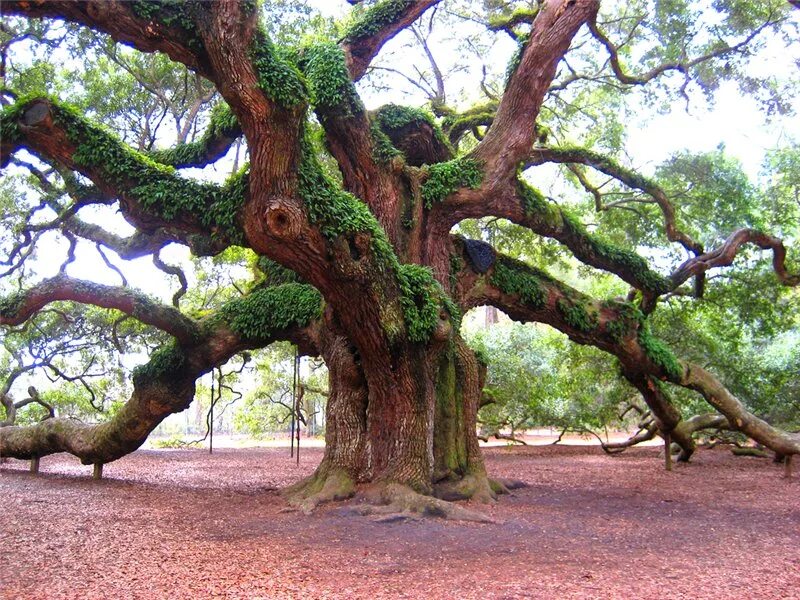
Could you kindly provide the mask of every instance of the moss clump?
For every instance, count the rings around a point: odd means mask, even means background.
[[[426,207],[430,209],[435,202],[441,202],[448,196],[464,186],[473,189],[478,188],[483,180],[484,173],[481,165],[478,161],[468,158],[459,158],[447,162],[431,165],[428,169],[428,178],[422,186],[421,195]]]
[[[177,166],[187,166],[201,164],[208,153],[211,145],[221,138],[233,138],[242,134],[238,121],[228,105],[224,102],[220,102],[212,108],[209,124],[201,138],[195,142],[182,144],[170,149],[150,151],[147,156],[162,164]]]
[[[0,298],[0,317],[7,318],[11,318],[15,317],[25,301],[25,294],[22,292],[15,292],[3,298]]]
[[[215,322],[222,319],[235,333],[248,340],[270,340],[276,332],[293,327],[303,327],[322,315],[322,298],[318,291],[310,285],[294,283],[287,283],[279,286],[258,288],[245,297],[230,302],[224,305],[213,318]]]
[[[593,330],[598,324],[598,313],[588,310],[586,304],[582,302],[575,302],[561,298],[557,301],[556,306],[559,311],[563,315],[565,320],[571,327],[587,333]]]
[[[457,320],[460,318],[460,312],[444,291],[429,269],[420,265],[412,264],[402,264],[398,270],[398,278],[401,294],[400,300],[403,311],[408,337],[413,342],[425,343],[431,336],[440,320],[441,307],[446,308],[451,317]]]
[[[670,280],[651,270],[646,260],[634,252],[623,249],[588,233],[582,223],[573,216],[562,210],[563,226],[566,234],[572,237],[580,239],[580,243],[584,244],[588,252],[608,264],[611,269],[627,271],[644,290],[658,294],[662,294],[670,290],[672,286]]]
[[[131,195],[148,211],[167,221],[182,218],[198,222],[214,236],[224,236],[230,243],[243,244],[243,235],[237,220],[238,211],[243,205],[248,184],[248,173],[246,168],[230,178],[224,186],[201,183],[178,176],[173,168],[160,164],[127,146],[111,133],[99,126],[89,122],[71,108],[51,102],[51,108],[54,119],[65,129],[68,138],[76,147],[73,158],[76,164],[102,173],[117,189]]]
[[[413,0],[381,0],[367,9],[360,18],[355,21],[346,32],[345,39],[350,42],[354,42],[360,39],[368,37],[377,33],[384,27],[394,22],[402,15],[403,11],[410,7],[414,3]]]
[[[517,294],[530,308],[540,309],[545,306],[547,295],[545,288],[541,285],[539,274],[533,269],[523,263],[504,257],[499,256],[489,281],[506,294]]]
[[[301,281],[297,273],[270,259],[265,256],[259,256],[256,262],[256,267],[264,276],[264,280],[258,285],[269,286],[281,285],[287,283],[296,283]]]
[[[456,289],[458,282],[458,275],[461,271],[464,265],[464,262],[459,254],[451,254],[449,258],[449,283],[452,291]]]
[[[394,146],[391,140],[381,129],[379,124],[375,121],[373,121],[370,128],[371,138],[372,139],[373,157],[378,164],[386,164],[390,162],[395,158],[403,155],[401,151]]]
[[[187,36],[190,48],[201,49],[203,45],[196,28],[193,12],[197,11],[197,6],[202,3],[192,0],[132,0],[130,9],[139,17],[160,23],[166,27],[179,29]]]
[[[19,140],[20,136],[19,121],[23,113],[28,107],[29,102],[33,99],[40,96],[27,96],[20,99],[13,104],[2,108],[0,112],[0,139],[5,143],[13,143]]]
[[[683,375],[683,369],[679,361],[666,344],[652,334],[649,324],[646,321],[641,323],[638,333],[638,341],[645,353],[652,362],[664,370],[670,380],[680,380]]]
[[[517,8],[510,14],[494,15],[490,16],[488,24],[490,29],[496,30],[515,26],[524,22],[531,23],[538,13],[538,9],[521,8]]]
[[[262,28],[253,37],[250,49],[250,57],[259,79],[259,86],[271,100],[285,109],[292,110],[304,105],[308,102],[308,92],[303,75],[292,61],[289,51],[275,46]]]
[[[135,368],[132,372],[134,384],[139,385],[154,381],[163,380],[169,380],[173,379],[174,375],[183,369],[186,365],[186,358],[184,352],[174,341],[159,348],[150,356],[150,360],[146,363]]]
[[[350,78],[343,51],[338,44],[331,42],[313,44],[304,49],[299,60],[299,65],[306,75],[310,89],[313,102],[317,109],[325,114],[344,115],[350,115],[356,112],[363,111],[363,105]]]

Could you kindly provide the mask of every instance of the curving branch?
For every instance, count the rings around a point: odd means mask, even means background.
[[[3,111],[2,122],[6,135],[2,141],[0,159],[5,161],[12,152],[22,147],[82,174],[92,180],[106,196],[118,197],[123,214],[142,231],[151,234],[164,227],[169,227],[170,232],[179,232],[192,245],[191,235],[207,239],[211,253],[220,251],[232,243],[241,243],[243,239],[238,225],[239,211],[245,200],[247,175],[239,174],[224,186],[196,182],[178,175],[128,147],[105,130],[83,119],[71,109],[44,97],[19,103]],[[73,223],[72,227],[80,229],[89,236],[98,236],[99,229]]]
[[[710,269],[731,265],[742,246],[746,244],[753,244],[764,250],[771,250],[773,254],[773,268],[781,282],[788,286],[795,286],[800,285],[800,273],[796,274],[789,273],[786,266],[786,248],[780,239],[750,228],[744,228],[733,232],[720,247],[690,259],[683,263],[670,277],[675,289],[691,277],[701,275]]]
[[[39,310],[53,302],[67,300],[117,310],[134,317],[141,322],[155,327],[170,334],[182,343],[189,343],[196,339],[199,334],[199,328],[196,322],[188,318],[174,308],[163,305],[134,290],[94,283],[69,277],[65,275],[59,275],[50,279],[45,280],[29,289],[5,298],[0,302],[0,325],[17,325],[23,323]]]
[[[4,407],[6,414],[6,419],[0,422],[0,428],[11,426],[15,424],[17,412],[22,408],[30,404],[34,403],[38,404],[47,410],[47,415],[41,420],[46,420],[55,417],[55,411],[52,405],[42,399],[35,387],[31,386],[27,389],[29,397],[19,401],[14,402],[8,395],[7,389],[0,394],[0,404]]]
[[[535,123],[545,96],[556,74],[557,66],[567,51],[574,37],[582,26],[594,18],[599,6],[599,0],[561,0],[547,3],[538,12],[534,21],[529,39],[523,47],[519,61],[510,78],[491,127],[474,153],[475,158],[484,163],[489,177],[510,177],[528,154],[536,136]]]
[[[643,85],[667,73],[676,72],[686,74],[692,68],[710,60],[743,51],[749,44],[765,30],[778,22],[772,14],[768,19],[739,42],[731,45],[723,44],[713,50],[689,60],[669,62],[658,66],[644,73],[638,75],[628,74],[621,62],[618,49],[600,28],[594,18],[589,23],[589,28],[593,36],[608,52],[610,65],[616,79],[625,85]]]
[[[619,164],[609,157],[585,148],[571,147],[562,148],[548,147],[536,147],[532,151],[525,167],[551,163],[582,164],[593,168],[621,182],[630,188],[637,189],[647,194],[655,200],[663,215],[666,234],[669,241],[680,243],[685,249],[699,255],[704,251],[702,246],[688,235],[677,227],[674,207],[663,189],[655,182]],[[603,206],[598,200],[597,205],[597,210],[607,210],[608,206]]]
[[[131,2],[120,0],[83,0],[79,1],[59,0],[4,0],[3,5],[4,14],[41,18],[60,19],[81,24],[109,35],[116,41],[130,44],[144,52],[163,52],[172,59],[205,76],[211,75],[207,57],[201,40],[196,31],[194,3],[178,3],[165,7],[149,2]]]
[[[429,8],[442,0],[381,0],[365,10],[362,16],[351,25],[341,43],[346,56],[348,70],[353,81],[358,81],[366,72],[371,62],[386,43],[401,31],[409,26]]]
[[[542,271],[496,253],[485,243],[454,237],[452,241],[455,253],[454,260],[462,266],[453,276],[457,279],[456,292],[459,303],[464,310],[483,305],[491,305],[501,309],[515,320],[548,324],[569,336],[575,342],[594,346],[616,356],[620,363],[623,374],[641,393],[656,419],[660,432],[669,433],[682,449],[681,460],[688,460],[694,448],[691,432],[681,425],[681,415],[669,399],[662,380],[699,392],[715,408],[726,417],[732,429],[741,431],[763,445],[784,456],[800,453],[800,440],[777,429],[755,416],[709,372],[696,365],[678,360],[667,346],[652,335],[645,316],[630,304],[614,301],[598,302],[554,279]]]
[[[79,457],[84,464],[100,464],[113,461],[137,449],[157,425],[169,415],[186,409],[194,399],[195,380],[244,350],[266,346],[276,340],[288,340],[298,345],[303,351],[316,354],[319,318],[321,314],[320,297],[313,289],[295,283],[261,290],[256,294],[229,303],[207,321],[203,333],[186,344],[167,344],[152,354],[148,363],[135,369],[133,375],[134,392],[127,403],[107,423],[87,424],[64,418],[53,418],[28,427],[10,426],[0,428],[0,456],[24,459],[36,458],[59,452],[67,452]],[[283,302],[294,300],[294,304],[280,312]]]

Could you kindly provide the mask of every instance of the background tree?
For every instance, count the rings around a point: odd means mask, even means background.
[[[687,461],[693,451],[692,428],[669,397],[672,385],[699,393],[737,429],[782,455],[797,454],[800,442],[751,413],[706,365],[683,361],[655,333],[665,299],[712,295],[714,275],[752,245],[772,253],[772,276],[790,288],[798,283],[778,234],[796,236],[796,219],[770,231],[771,220],[729,206],[715,195],[731,185],[748,207],[754,198],[722,156],[676,158],[667,173],[650,179],[625,164],[621,155],[627,100],[644,92],[651,102],[713,91],[724,80],[736,81],[776,114],[787,109],[777,82],[748,76],[747,57],[764,40],[792,34],[787,5],[781,2],[718,2],[710,12],[685,2],[600,7],[598,0],[563,0],[545,3],[469,3],[405,0],[358,3],[344,26],[317,17],[313,31],[277,30],[271,25],[303,4],[239,2],[6,2],[5,14],[61,20],[95,31],[86,41],[68,25],[8,21],[4,54],[22,38],[59,45],[61,37],[133,76],[132,112],[105,106],[94,90],[118,84],[114,72],[87,77],[76,107],[42,93],[49,65],[6,79],[0,160],[29,170],[40,190],[36,198],[18,195],[9,233],[6,277],[17,284],[0,304],[0,324],[17,327],[63,301],[115,311],[157,331],[143,343],[159,344],[146,363],[133,370],[131,398],[108,421],[94,426],[63,418],[0,429],[0,455],[27,458],[67,450],[86,463],[102,464],[135,450],[166,415],[185,409],[193,399],[196,379],[239,354],[284,339],[325,360],[329,374],[325,457],[314,476],[294,488],[292,499],[310,510],[318,501],[349,496],[358,482],[372,482],[376,500],[446,514],[456,509],[430,497],[489,499],[505,487],[486,475],[474,430],[486,370],[459,334],[460,314],[476,306],[493,305],[517,320],[547,323],[577,342],[613,354],[624,377],[641,393],[661,434],[672,436]],[[483,97],[474,107],[453,104],[430,44],[439,19],[483,34],[509,37],[518,48],[504,73],[479,68]],[[431,67],[418,71],[432,111],[389,105],[367,112],[356,88],[387,41],[409,28]],[[146,256],[179,283],[169,304],[132,290],[120,270],[121,286],[80,279],[67,274],[84,240],[125,260]],[[232,279],[229,289],[187,295],[187,276],[159,255],[170,244],[186,246],[195,257],[225,255],[230,272],[258,272],[245,286]],[[579,212],[533,187],[537,167],[559,168],[591,194],[599,223],[588,229]],[[508,220],[532,243],[515,257],[452,232],[455,227],[487,218]],[[598,300],[525,259],[529,256],[551,262],[557,276],[577,263],[615,276]],[[250,162],[222,184],[175,171],[215,162],[243,138]],[[64,238],[67,259],[51,277],[32,272],[28,262],[48,234]],[[134,231],[120,236],[87,217],[99,207],[115,207]],[[706,193],[695,200],[703,222],[691,227],[692,201],[681,200],[697,177]],[[115,46],[98,34],[181,64],[186,71]],[[171,127],[178,144],[166,149],[160,145],[161,127]],[[126,128],[124,140],[98,124]],[[668,242],[681,250],[655,255]],[[152,83],[151,96],[135,94]],[[610,202],[609,193],[632,194]]]

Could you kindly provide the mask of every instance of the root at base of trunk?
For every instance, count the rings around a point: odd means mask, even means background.
[[[524,483],[514,480],[494,479],[488,478],[484,472],[468,474],[457,480],[445,480],[434,484],[434,497],[447,501],[464,500],[472,500],[483,503],[488,503],[496,500],[499,495],[509,494],[510,490],[524,487]]]
[[[376,483],[365,487],[360,496],[365,503],[355,505],[352,510],[361,515],[378,515],[382,521],[389,521],[430,517],[482,523],[498,523],[487,515],[441,499],[420,494],[409,487],[398,483]]]
[[[353,479],[344,469],[331,468],[327,469],[319,469],[311,476],[285,489],[283,493],[290,505],[300,510],[305,514],[309,514],[321,503],[347,499],[353,496],[355,492],[355,484]]]

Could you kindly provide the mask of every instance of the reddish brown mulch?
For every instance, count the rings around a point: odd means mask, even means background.
[[[800,598],[800,473],[786,481],[781,468],[764,459],[733,457],[727,450],[700,451],[692,463],[665,473],[655,448],[634,449],[616,457],[606,457],[596,447],[533,447],[486,449],[488,468],[494,475],[524,479],[530,486],[484,510],[503,523],[490,525],[429,520],[382,524],[332,505],[309,517],[289,511],[275,490],[312,471],[322,450],[304,450],[302,465],[296,468],[283,449],[221,450],[210,456],[202,451],[141,451],[105,467],[104,481],[91,481],[91,470],[66,455],[43,458],[40,476],[27,474],[27,463],[12,461],[0,467],[0,595],[4,598],[370,598],[715,598]]]

